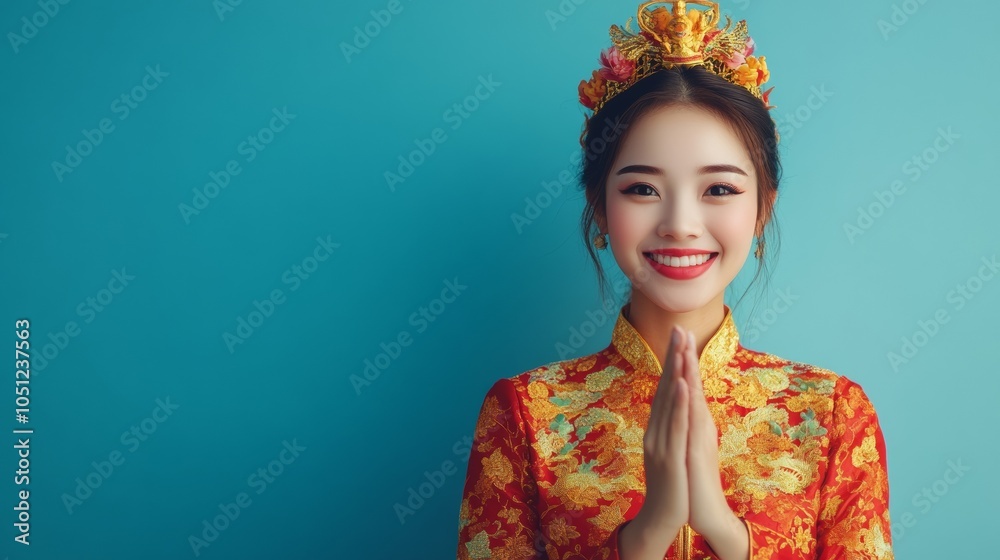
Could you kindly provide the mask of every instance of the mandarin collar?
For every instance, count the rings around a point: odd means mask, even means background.
[[[662,365],[646,342],[626,317],[631,304],[630,302],[621,307],[612,335],[611,345],[637,370],[657,376],[662,374]],[[724,304],[725,316],[721,324],[703,349],[699,358],[699,368],[703,373],[714,373],[731,362],[739,348],[739,338],[730,307]]]

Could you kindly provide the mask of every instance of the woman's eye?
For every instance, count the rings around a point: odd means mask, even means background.
[[[646,184],[637,184],[631,186],[624,191],[624,193],[631,193],[638,194],[642,196],[648,196],[656,194],[656,192],[650,185]]]
[[[736,189],[736,188],[729,185],[721,184],[717,184],[711,186],[709,190],[710,195],[716,197],[722,197],[741,193],[744,192]]]

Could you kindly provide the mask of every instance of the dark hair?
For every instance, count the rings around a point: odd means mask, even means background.
[[[773,214],[781,173],[777,144],[776,125],[764,103],[747,90],[701,67],[676,67],[658,71],[644,78],[628,89],[618,94],[587,120],[581,138],[584,149],[579,179],[585,194],[586,203],[581,221],[584,242],[597,270],[602,300],[606,301],[607,280],[598,256],[592,244],[593,237],[600,232],[595,225],[596,216],[606,216],[606,202],[605,185],[626,134],[621,133],[644,115],[655,109],[682,104],[706,109],[729,123],[748,151],[757,174],[758,194],[757,224],[755,230],[759,243],[763,242],[766,228],[777,229]],[[759,258],[757,271],[751,285],[766,268],[765,258]],[[776,244],[766,243],[765,257],[776,253]]]

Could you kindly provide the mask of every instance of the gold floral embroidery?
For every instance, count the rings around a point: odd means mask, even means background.
[[[578,371],[592,371],[596,362],[596,356],[588,356],[582,357],[576,361],[576,366]]]
[[[772,404],[756,409],[743,418],[742,423],[730,425],[722,435],[720,443],[720,469],[724,467],[735,477],[734,490],[748,493],[758,502],[777,490],[791,495],[802,492],[815,476],[815,462],[808,452],[816,446],[795,445],[787,434],[788,413]]]
[[[553,541],[560,546],[564,546],[569,544],[571,540],[578,538],[580,534],[573,525],[569,524],[568,520],[564,517],[560,516],[555,519],[549,526],[549,534]]]
[[[716,377],[710,377],[705,379],[703,384],[706,397],[711,398],[719,398],[725,396],[728,390],[728,386],[726,382]]]
[[[624,371],[615,367],[608,367],[587,375],[586,380],[586,388],[588,391],[597,392],[603,391],[609,388],[615,379],[624,375]]]
[[[481,411],[474,434],[475,438],[482,439],[488,431],[496,425],[497,418],[500,414],[500,410],[498,401],[496,397],[491,396],[486,398]]]
[[[502,490],[505,485],[513,481],[513,470],[510,462],[500,449],[496,449],[489,457],[483,459],[483,474],[493,485]]]
[[[621,510],[618,503],[600,507],[600,513],[589,521],[609,534],[612,530],[625,521]]]
[[[760,383],[757,377],[748,377],[743,377],[742,381],[733,388],[730,393],[737,405],[747,408],[758,408],[764,406],[768,399],[769,393]]]
[[[627,389],[625,390],[613,391],[604,395],[604,402],[609,410],[614,410],[627,408],[633,401],[633,393]]]
[[[491,552],[489,546],[489,538],[485,531],[479,531],[469,542],[465,543],[469,557],[474,559],[491,558]]]
[[[551,402],[547,399],[532,399],[525,404],[528,413],[539,422],[543,424],[551,422],[560,411],[559,407]]]
[[[527,385],[528,395],[533,399],[546,399],[549,395],[549,390],[545,383],[538,381],[532,381]]]
[[[802,552],[807,554],[811,551],[814,540],[811,530],[805,527],[800,526],[796,528],[793,536],[794,540],[794,547]],[[796,521],[799,521],[798,517],[796,517]]]
[[[763,388],[772,393],[774,393],[785,390],[789,385],[789,378],[786,372],[779,369],[771,368],[749,368],[746,373],[755,375]]]
[[[802,412],[808,409],[812,409],[815,414],[820,415],[824,414],[832,410],[832,401],[828,396],[810,392],[808,393],[802,393],[790,398],[786,402],[786,406],[790,412]]]
[[[852,462],[855,467],[860,467],[865,463],[878,461],[879,455],[875,447],[875,438],[872,436],[868,436],[863,439],[861,446],[854,448],[852,452]]]

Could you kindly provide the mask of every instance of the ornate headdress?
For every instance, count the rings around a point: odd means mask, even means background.
[[[600,53],[601,69],[593,71],[591,79],[581,81],[578,90],[581,104],[596,113],[611,99],[645,77],[659,70],[681,66],[701,66],[735,84],[744,87],[771,109],[768,100],[772,88],[762,92],[761,87],[770,77],[764,56],[753,56],[755,45],[749,35],[745,19],[733,26],[727,15],[725,28],[719,28],[719,3],[703,0],[678,0],[674,2],[647,1],[639,6],[636,21],[642,32],[631,32],[631,17],[623,29],[616,25],[611,25],[610,34],[614,46]],[[687,4],[703,6],[705,10],[688,9]],[[663,6],[650,9],[653,4],[671,4],[670,10]]]

